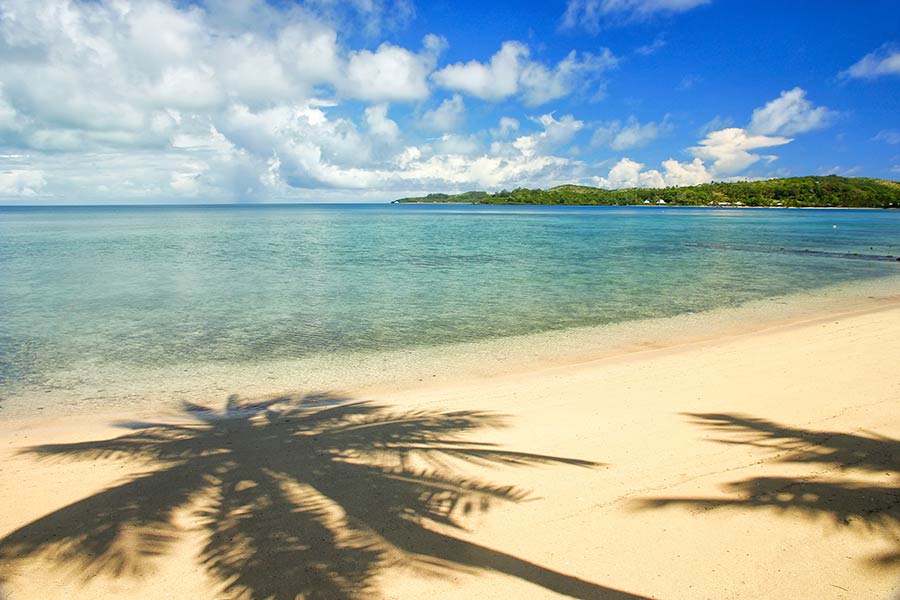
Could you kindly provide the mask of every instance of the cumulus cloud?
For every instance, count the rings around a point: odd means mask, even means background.
[[[836,112],[822,106],[816,107],[807,99],[805,90],[796,87],[791,90],[781,92],[780,96],[761,107],[754,110],[749,128],[751,132],[767,135],[794,135],[825,127],[832,123],[837,116]]]
[[[516,41],[506,41],[486,64],[475,60],[449,65],[435,72],[432,77],[437,84],[448,89],[460,91],[485,100],[496,101],[520,94],[527,105],[539,105],[565,96],[580,88],[593,82],[604,72],[616,66],[618,60],[608,48],[602,48],[599,54],[570,52],[565,58],[553,67],[530,59],[530,50],[527,45]]]
[[[576,134],[584,128],[584,122],[576,119],[571,115],[565,115],[558,120],[551,114],[545,114],[532,119],[543,127],[542,131],[533,134],[520,136],[510,143],[496,142],[492,145],[492,150],[495,154],[504,155],[514,155],[519,154],[530,157],[549,153],[572,141]]]
[[[346,70],[346,78],[339,87],[346,96],[378,101],[389,100],[410,101],[426,99],[429,94],[427,77],[436,64],[437,58],[445,43],[442,38],[430,35],[425,38],[423,51],[415,54],[404,48],[387,43],[381,44],[374,52],[367,50],[350,52]]]
[[[608,147],[614,150],[625,150],[646,145],[660,136],[671,131],[672,127],[667,114],[661,122],[653,122],[641,123],[633,116],[629,117],[624,123],[617,120],[599,123],[591,139],[592,146],[599,146]]]
[[[682,162],[672,159],[664,160],[662,164],[664,168],[664,179],[667,186],[691,186],[706,183],[712,180],[712,175],[700,158],[696,158],[690,162]]]
[[[580,27],[595,33],[604,26],[612,23],[644,20],[659,14],[672,14],[686,11],[711,2],[711,0],[568,0],[561,24],[563,28],[571,28]]]
[[[610,170],[607,176],[595,178],[598,186],[613,189],[643,187],[665,187],[665,182],[658,170],[644,170],[645,165],[626,157],[619,160]]]
[[[506,138],[513,133],[519,130],[520,126],[520,122],[514,118],[504,116],[500,118],[497,127],[490,130],[491,135],[496,139],[501,139]]]
[[[893,43],[887,43],[865,56],[841,73],[841,77],[872,79],[886,75],[900,75],[900,45]]]
[[[770,154],[762,154],[759,150],[781,146],[794,141],[786,135],[799,134],[827,126],[837,114],[826,107],[817,107],[807,99],[805,89],[796,88],[781,92],[779,97],[754,110],[748,127],[726,127],[708,131],[698,144],[688,149],[694,158],[688,163],[671,158],[662,162],[662,170],[646,169],[645,165],[627,157],[620,159],[605,176],[595,176],[594,180],[599,186],[608,188],[682,186],[706,183],[716,179],[730,179],[760,161],[773,162],[777,157]],[[614,123],[598,129],[594,135],[602,143],[612,145],[622,132],[629,131],[628,125]],[[619,144],[624,148],[632,141],[640,138],[646,127],[633,120],[629,134]],[[724,122],[717,117],[712,123],[714,127]]]
[[[0,197],[40,196],[66,201],[210,199],[214,201],[301,198],[332,189],[372,190],[417,189],[460,184],[465,186],[540,185],[579,178],[585,166],[577,160],[555,156],[585,125],[571,115],[546,114],[524,122],[505,116],[496,129],[469,136],[459,131],[466,109],[462,93],[490,100],[515,96],[528,106],[548,102],[579,90],[617,63],[611,52],[571,53],[554,65],[533,60],[526,45],[509,41],[487,62],[459,63],[434,73],[446,40],[429,34],[416,49],[387,42],[362,48],[349,47],[337,27],[375,15],[384,28],[390,15],[412,11],[411,2],[385,0],[345,3],[317,0],[300,3],[275,3],[262,0],[182,2],[171,0],[5,0],[0,15],[0,148]],[[421,116],[423,124],[443,134],[439,138],[417,144],[395,119],[409,118],[410,110],[394,106],[427,101],[435,84],[459,91]]]
[[[728,175],[736,173],[743,170],[764,158],[775,160],[770,156],[763,156],[749,151],[786,144],[792,141],[791,138],[750,134],[747,130],[740,128],[729,128],[711,132],[695,146],[691,148],[691,152],[697,157],[710,163],[713,170],[717,173]]]
[[[222,121],[222,130],[226,137],[239,147],[260,158],[276,155],[280,162],[280,173],[288,185],[299,187],[314,187],[318,185],[353,188],[366,186],[371,179],[361,172],[372,160],[372,146],[368,138],[361,133],[353,121],[345,118],[331,119],[321,108],[305,105],[281,106],[254,112],[245,105],[234,105]],[[377,107],[369,112],[370,125],[388,132],[392,129],[385,114]]]
[[[521,63],[529,54],[529,47],[519,42],[509,41],[502,44],[501,49],[493,55],[488,63],[482,63],[476,60],[447,66],[433,74],[434,80],[443,87],[463,91],[471,95],[488,100],[499,100],[514,95],[518,91]]]
[[[396,122],[387,117],[388,107],[386,103],[372,106],[366,108],[364,112],[365,119],[371,134],[377,138],[383,139],[389,141],[395,141],[400,138],[400,129]]]
[[[404,148],[394,159],[397,169],[380,171],[375,174],[384,184],[397,186],[414,184],[428,186],[440,182],[461,187],[473,186],[495,190],[511,186],[549,186],[580,179],[584,174],[585,164],[569,158],[555,156],[549,153],[569,142],[584,127],[584,123],[567,114],[558,119],[551,114],[544,114],[530,120],[541,129],[528,134],[521,135],[510,141],[495,141],[486,152],[474,136],[447,134],[432,144]],[[501,122],[507,135],[519,130],[521,124],[512,118]]]
[[[426,111],[422,117],[421,122],[425,128],[437,131],[445,132],[453,130],[460,126],[464,117],[465,107],[462,97],[458,94],[454,94],[452,98],[446,99],[436,108],[432,110]]]
[[[606,177],[593,177],[595,184],[602,188],[614,189],[644,187],[690,186],[710,182],[713,176],[700,159],[696,158],[691,162],[681,162],[674,159],[668,159],[662,163],[663,170],[651,169],[645,171],[645,165],[626,157],[619,160],[610,170]]]
[[[421,100],[429,95],[427,79],[445,42],[436,36],[427,35],[419,52],[386,43],[373,50],[347,50],[339,44],[336,31],[307,13],[285,7],[284,12],[260,0],[235,4],[210,1],[206,10],[196,6],[178,7],[161,0],[138,2],[51,0],[39,4],[20,0],[9,0],[0,15],[0,36],[3,42],[1,118],[12,109],[34,122],[33,130],[22,135],[26,142],[47,137],[71,138],[73,144],[102,145],[98,132],[117,141],[134,135],[136,145],[165,145],[171,132],[162,127],[171,111],[202,112],[211,116],[235,102],[253,108],[308,101],[323,89],[339,96],[377,102]],[[240,30],[232,31],[238,15],[254,14]],[[148,130],[158,134],[147,140]]]

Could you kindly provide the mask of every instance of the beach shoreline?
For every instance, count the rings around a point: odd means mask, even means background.
[[[186,364],[164,369],[132,367],[106,372],[89,366],[59,373],[56,379],[22,394],[10,393],[0,404],[0,420],[40,419],[52,413],[56,416],[146,414],[175,410],[185,402],[221,407],[231,394],[254,398],[296,393],[298,389],[330,390],[356,394],[388,392],[442,385],[464,379],[486,380],[613,358],[651,350],[686,346],[900,304],[900,275],[834,285],[793,295],[762,298],[742,305],[648,319],[449,344],[364,353],[329,353],[296,360],[272,360],[260,363]]]
[[[523,371],[477,375],[404,387],[377,386],[336,395],[334,402],[377,406],[410,414],[479,411],[507,415],[505,422],[462,437],[504,449],[593,462],[598,466],[487,464],[450,459],[444,466],[460,477],[475,478],[528,491],[528,501],[501,502],[482,515],[459,514],[465,531],[430,521],[427,529],[495,553],[477,564],[458,564],[443,554],[438,576],[402,560],[379,568],[371,581],[385,598],[484,596],[634,598],[754,597],[886,598],[900,590],[895,561],[900,520],[891,504],[872,506],[870,498],[895,497],[900,426],[900,381],[893,364],[900,353],[900,303],[893,297],[872,305],[813,315],[752,330]],[[121,455],[86,461],[44,458],[20,452],[37,444],[83,444],[128,434],[146,420],[182,427],[194,421],[191,413],[147,410],[5,421],[0,427],[0,532],[5,584],[11,598],[114,598],[127,589],[130,597],[223,597],[223,581],[202,567],[203,528],[186,507],[172,516],[176,541],[159,556],[140,557],[147,574],[99,572],[85,581],[70,553],[52,545],[32,554],[8,540],[35,534],[49,517],[61,532],[72,526],[79,506],[136,477],[166,466]],[[318,390],[303,389],[289,403]],[[233,402],[260,400],[249,394]],[[255,462],[269,459],[249,451]]]

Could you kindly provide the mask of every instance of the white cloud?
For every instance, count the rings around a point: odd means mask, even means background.
[[[539,105],[565,96],[594,81],[604,72],[616,66],[618,60],[608,48],[602,48],[599,54],[583,53],[580,59],[574,50],[553,67],[529,59],[530,50],[525,44],[515,41],[508,41],[503,43],[499,51],[492,56],[489,62],[483,63],[475,60],[447,66],[431,75],[435,82],[442,87],[463,92],[485,100],[498,101],[520,93],[527,105]]]
[[[373,180],[371,172],[389,165],[401,143],[402,131],[388,115],[388,102],[418,102],[430,96],[429,77],[446,42],[429,34],[417,51],[386,42],[371,49],[344,48],[335,29],[341,19],[401,12],[412,7],[406,0],[354,2],[353,15],[330,0],[277,4],[259,0],[210,0],[196,5],[168,0],[45,0],[4,0],[0,15],[0,145],[27,154],[27,164],[0,162],[5,195],[39,192],[64,200],[71,196],[93,201],[103,196],[118,200],[186,195],[214,199],[246,198],[276,192],[290,195],[306,187],[355,187]],[[351,97],[372,103],[357,120],[330,117],[325,110]]]
[[[371,134],[377,138],[389,141],[394,141],[400,139],[400,130],[396,122],[387,117],[388,106],[386,103],[373,106],[367,107],[364,112],[365,119]]]
[[[866,55],[846,70],[841,73],[842,77],[873,79],[885,75],[900,75],[900,45],[893,43],[886,43],[876,50]]]
[[[170,180],[170,188],[177,194],[184,196],[197,196],[201,188],[199,178],[207,169],[206,165],[197,163],[192,165],[187,165],[188,169],[172,173]]]
[[[748,128],[750,132],[767,135],[793,135],[810,131],[828,126],[836,118],[837,113],[823,106],[815,107],[806,97],[806,91],[796,86],[793,90],[783,91],[778,98],[753,111],[751,122]]]
[[[418,53],[387,43],[372,50],[346,50],[338,44],[336,31],[297,8],[277,9],[260,0],[248,0],[241,4],[210,2],[205,9],[196,6],[179,8],[161,0],[148,0],[133,5],[115,0],[88,2],[49,0],[40,4],[23,0],[7,0],[0,14],[0,82],[5,103],[2,107],[17,111],[19,122],[32,121],[34,131],[22,135],[42,147],[55,136],[61,141],[48,146],[56,150],[80,144],[98,146],[133,136],[134,144],[164,146],[168,137],[148,127],[165,110],[205,112],[210,118],[234,102],[255,108],[309,100],[324,86],[340,96],[375,101],[417,101],[429,96],[427,77],[433,69],[444,41],[429,34]]]
[[[713,176],[700,159],[696,158],[691,162],[680,162],[671,158],[662,162],[663,172],[655,169],[644,170],[645,165],[626,157],[619,160],[610,170],[606,177],[593,177],[595,184],[601,187],[612,189],[643,187],[651,187],[656,188],[676,186],[688,186],[711,182]]]
[[[633,115],[624,123],[618,120],[604,122],[598,125],[590,141],[593,146],[604,146],[616,150],[624,150],[645,145],[662,135],[671,131],[672,127],[667,114],[661,122],[649,122],[641,124]]]
[[[529,47],[519,42],[509,41],[502,44],[501,49],[491,57],[490,62],[486,64],[473,60],[466,63],[458,63],[447,66],[431,75],[438,84],[449,89],[464,91],[470,95],[489,100],[499,100],[517,93],[521,68],[521,61],[529,55]]]
[[[567,96],[577,89],[586,87],[596,80],[601,74],[617,65],[619,61],[608,48],[601,48],[600,54],[582,53],[581,60],[573,50],[552,69],[540,63],[531,61],[524,63],[519,79],[525,104],[534,106]]]
[[[775,161],[776,156],[754,152],[763,149],[784,145],[793,141],[788,135],[798,134],[826,126],[837,114],[824,107],[815,107],[805,96],[805,91],[795,87],[754,111],[748,128],[727,127],[708,130],[727,122],[717,117],[704,127],[705,137],[689,150],[694,157],[691,162],[683,162],[671,158],[662,162],[662,171],[655,169],[646,170],[643,164],[626,157],[619,160],[605,177],[597,176],[593,179],[599,186],[609,188],[679,186],[694,185],[716,180],[734,180],[736,175],[760,161]],[[594,134],[595,142],[608,145],[617,144],[621,148],[628,148],[632,142],[649,137],[654,131],[632,119],[630,127],[617,122],[603,124]],[[627,131],[622,140],[617,137]]]
[[[437,108],[425,112],[421,120],[423,126],[428,129],[445,132],[457,129],[462,123],[465,110],[465,106],[462,97],[458,94],[454,94],[454,96],[443,101]]]
[[[892,130],[886,129],[878,132],[872,139],[876,141],[884,142],[890,144],[900,144],[900,130]],[[2,122],[2,116],[0,116],[0,122]],[[0,110],[0,115],[2,115],[2,110]]]
[[[172,109],[201,109],[219,105],[224,99],[224,90],[220,86],[215,74],[210,67],[202,64],[196,67],[176,66],[166,67],[158,78],[147,89],[147,98],[156,104]]]
[[[573,181],[580,176],[582,165],[568,159],[552,156],[526,155],[507,156],[503,157],[486,154],[474,158],[457,155],[437,155],[409,162],[403,170],[394,172],[389,176],[401,182],[415,182],[426,189],[436,184],[451,185],[458,187],[479,187],[498,191],[501,187],[522,186],[551,186]]]
[[[565,115],[558,120],[551,114],[544,114],[533,120],[542,126],[544,130],[537,133],[516,138],[511,144],[515,149],[525,155],[530,156],[549,153],[570,142],[580,130],[584,129],[584,122],[576,119],[571,115]]]
[[[792,142],[791,138],[749,134],[747,130],[740,128],[729,128],[711,132],[691,150],[694,156],[710,162],[713,170],[717,173],[728,175],[733,174],[745,169],[763,158],[774,159],[770,156],[762,156],[749,151],[782,145]]]
[[[644,165],[626,157],[617,162],[610,170],[607,177],[594,178],[599,187],[614,189],[644,187],[665,187],[665,182],[658,170],[644,171]]]
[[[437,57],[444,45],[443,41],[435,36],[426,36],[422,53],[413,53],[406,49],[386,42],[382,44],[373,52],[368,50],[354,51],[349,54],[346,79],[341,86],[343,93],[348,96],[362,99],[380,101],[410,101],[426,99],[429,95],[427,77],[436,64]]]
[[[503,139],[507,137],[511,134],[519,130],[520,122],[514,118],[504,116],[500,118],[497,127],[490,130],[491,135],[496,139]]]
[[[568,0],[566,10],[562,18],[562,27],[567,28],[581,27],[591,32],[597,32],[604,26],[612,23],[642,20],[661,14],[672,14],[686,11],[711,2],[711,0]]]
[[[568,114],[558,119],[548,114],[533,119],[542,129],[506,143],[494,142],[487,153],[476,136],[446,134],[431,143],[418,146],[388,146],[385,152],[373,152],[372,139],[362,136],[353,123],[346,119],[331,119],[320,107],[296,106],[289,109],[279,107],[255,112],[246,107],[237,107],[230,114],[224,132],[239,148],[267,166],[267,173],[260,177],[266,181],[280,181],[292,188],[312,188],[319,186],[359,189],[404,189],[454,185],[497,188],[502,185],[545,185],[549,182],[559,183],[579,177],[583,167],[580,162],[550,155],[553,150],[571,141],[585,124]],[[369,109],[367,117],[378,123],[387,116],[380,105]],[[271,159],[273,149],[277,162]]]
[[[281,106],[259,111],[252,111],[247,106],[235,105],[222,122],[222,131],[233,144],[262,160],[267,160],[274,153],[281,162],[281,174],[289,185],[297,187],[312,187],[319,185],[356,188],[366,186],[367,180],[358,170],[372,161],[371,142],[360,133],[353,121],[341,118],[332,120],[322,109],[306,105]],[[377,109],[368,113],[372,120],[383,128],[391,129],[384,121],[388,118]]]
[[[691,162],[680,162],[671,158],[662,162],[665,171],[664,178],[667,186],[688,186],[706,183],[712,180],[712,175],[703,163],[701,159],[696,158]]]
[[[39,195],[47,183],[44,173],[38,170],[20,169],[0,171],[0,197],[21,196],[29,197]]]
[[[319,22],[303,20],[289,23],[280,30],[275,41],[275,46],[278,57],[286,72],[293,78],[308,85],[319,83],[332,82],[343,67],[343,59],[338,44],[336,31]]]

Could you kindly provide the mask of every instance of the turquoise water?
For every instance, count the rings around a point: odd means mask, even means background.
[[[0,401],[69,388],[80,394],[100,393],[122,374],[196,369],[204,365],[263,365],[273,361],[400,350],[699,312],[836,284],[900,274],[900,263],[821,253],[900,256],[900,212],[881,211],[700,209],[644,207],[507,207],[392,205],[0,208]]]

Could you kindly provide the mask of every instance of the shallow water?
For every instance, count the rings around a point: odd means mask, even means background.
[[[378,356],[426,351],[446,345],[484,342],[556,331],[658,319],[740,306],[755,301],[899,275],[900,263],[885,258],[900,256],[900,212],[844,210],[761,210],[636,207],[498,207],[403,205],[158,207],[0,208],[0,411],[69,403],[103,407],[127,395],[130,404],[159,399],[153,392],[194,394],[235,385],[228,372],[286,381],[271,365],[331,371],[328,383],[340,383],[350,360],[377,364]]]

